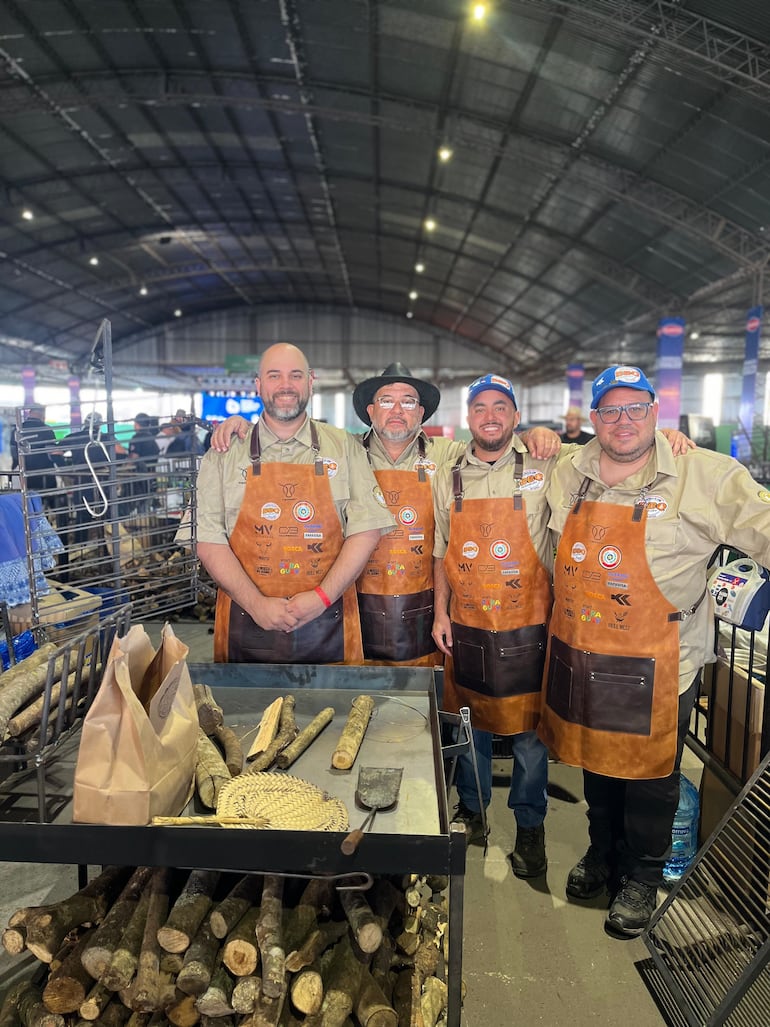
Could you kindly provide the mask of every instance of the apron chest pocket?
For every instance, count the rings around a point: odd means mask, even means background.
[[[433,620],[433,589],[428,589],[417,593],[394,596],[359,593],[358,598],[362,629],[364,652],[365,659],[402,661],[415,659],[433,653],[436,647],[431,635]]]
[[[508,698],[540,691],[546,644],[546,628],[545,624],[498,632],[484,630],[452,622],[454,678],[458,685],[494,698]]]

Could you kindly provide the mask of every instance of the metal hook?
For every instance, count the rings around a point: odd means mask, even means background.
[[[101,438],[93,438],[93,418],[88,428],[90,439],[84,448],[84,459],[88,467],[97,490],[102,500],[101,508],[92,507],[85,495],[82,496],[84,507],[92,518],[102,517],[107,511],[109,502],[90,457],[89,451],[92,446],[98,447],[102,452],[105,458],[109,462],[110,456]]]

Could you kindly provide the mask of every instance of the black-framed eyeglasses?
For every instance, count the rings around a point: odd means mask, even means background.
[[[392,410],[397,403],[403,410],[412,411],[416,409],[419,403],[419,399],[412,397],[406,397],[398,399],[387,397],[377,397],[376,402],[382,410]]]
[[[621,415],[625,412],[631,421],[642,421],[647,417],[650,409],[654,404],[651,402],[641,402],[639,403],[632,403],[619,406],[606,406],[597,408],[596,412],[600,420],[605,424],[612,424],[617,423],[620,419]]]

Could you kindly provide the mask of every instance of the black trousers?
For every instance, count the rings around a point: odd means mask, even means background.
[[[633,780],[607,777],[584,770],[584,793],[588,806],[589,834],[591,843],[597,853],[605,857],[614,874],[656,886],[662,882],[662,869],[671,852],[671,833],[679,799],[680,766],[684,742],[700,681],[700,671],[688,690],[679,697],[677,748],[674,770],[666,778]]]

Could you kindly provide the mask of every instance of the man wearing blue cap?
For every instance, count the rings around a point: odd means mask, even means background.
[[[767,567],[770,562],[770,493],[751,478],[745,467],[726,455],[698,449],[676,456],[656,425],[658,408],[653,387],[640,368],[614,364],[593,381],[591,419],[597,438],[559,462],[549,482],[550,526],[560,537],[554,568],[554,606],[550,624],[540,737],[563,762],[583,768],[591,846],[569,874],[566,889],[572,899],[590,899],[608,888],[613,898],[605,924],[610,933],[628,938],[639,935],[650,922],[671,842],[672,826],[679,799],[679,768],[683,744],[704,663],[713,660],[713,613],[706,599],[706,570],[716,546],[724,544],[739,548]]]
[[[513,736],[513,770],[508,802],[517,822],[516,846],[510,858],[515,875],[528,878],[544,874],[547,865],[544,836],[548,752],[534,730],[539,719],[541,682],[551,596],[552,546],[548,530],[549,511],[546,486],[556,458],[534,459],[514,432],[520,419],[512,383],[505,377],[489,373],[476,379],[468,389],[468,425],[473,438],[455,465],[441,467],[434,478],[435,537],[434,552],[435,611],[433,637],[445,657],[444,707],[452,712],[469,705],[476,734],[482,801],[488,806],[492,793],[492,732]],[[482,814],[468,761],[459,761],[457,783],[459,803],[454,820],[464,823],[471,838],[482,829]]]

